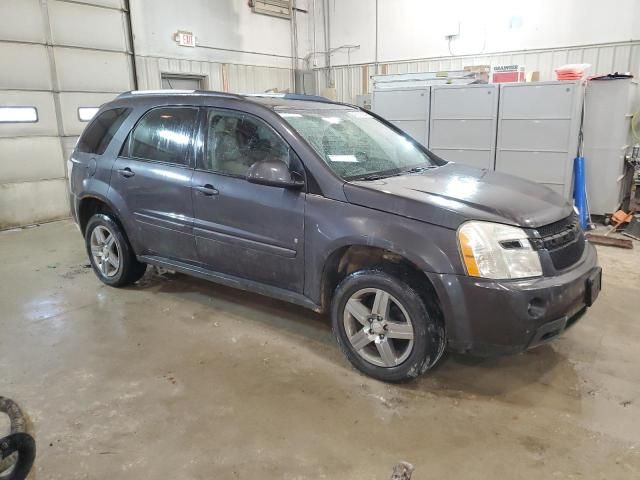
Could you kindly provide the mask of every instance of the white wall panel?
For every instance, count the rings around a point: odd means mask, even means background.
[[[18,89],[41,90],[51,90],[52,86],[49,61],[47,51],[43,45],[29,44],[6,43],[0,42],[0,57],[2,65],[0,68],[0,89]]]
[[[78,140],[79,136],[72,136],[68,137],[61,137],[61,141],[63,152],[63,157],[66,161],[66,159],[70,158],[72,152]]]
[[[103,104],[114,99],[118,94],[89,93],[63,92],[59,94],[59,99],[63,128],[63,134],[66,136],[80,135],[86,126],[88,122],[79,121],[78,112],[78,107],[99,107]]]
[[[58,134],[53,93],[47,92],[2,91],[1,91],[0,92],[0,106],[31,106],[36,107],[38,116],[38,121],[33,123],[0,123],[0,137],[7,137],[39,135],[54,136]]]
[[[76,142],[77,136],[86,124],[78,120],[77,107],[82,106],[98,106],[123,91],[133,89],[131,58],[126,52],[128,41],[126,15],[123,0],[0,0],[0,106],[34,106],[38,112],[38,121],[33,123],[0,123],[0,228],[34,223],[68,216],[68,197],[65,176],[65,161]]]
[[[55,44],[78,46],[85,48],[92,48],[125,51],[126,46],[125,24],[122,11],[56,1],[49,5],[49,11],[53,40]]]
[[[127,54],[110,52],[86,50],[70,48],[54,47],[59,86],[61,90],[80,91],[110,92],[119,93],[130,90],[131,82],[130,58]]]
[[[161,79],[162,73],[190,75],[195,75],[204,77],[206,87],[211,90],[222,90],[221,65],[217,63],[197,61],[196,60],[143,57],[136,56],[136,61],[138,76],[139,89],[157,89],[162,88]]]
[[[61,144],[59,138],[55,137],[32,137],[10,138],[0,138],[0,183],[12,183],[60,178],[65,176]]]
[[[640,76],[640,40],[622,44],[567,48],[563,49],[543,50],[532,52],[515,52],[474,56],[433,58],[406,62],[383,63],[379,65],[380,73],[409,73],[460,69],[468,65],[489,65],[521,63],[529,71],[539,71],[541,81],[556,80],[554,69],[569,62],[588,63],[592,65],[588,71],[589,75],[631,71],[636,77]],[[348,67],[346,66],[332,67],[331,76],[336,86],[338,100],[355,103],[355,95],[367,93],[362,85],[362,76],[365,72],[372,76],[375,72],[375,66],[371,64]],[[325,69],[316,69],[319,92],[326,86]],[[351,84],[348,83],[351,75]]]
[[[44,20],[42,15],[39,0],[0,0],[0,40],[7,40],[43,43],[45,40]]]
[[[125,0],[72,0],[76,3],[80,3],[99,6],[107,7],[112,8],[123,9],[125,6]]]
[[[479,2],[475,0],[459,0],[451,2],[431,2],[423,0],[343,0],[328,2],[331,28],[330,48],[337,48],[343,45],[359,45],[361,49],[351,52],[351,63],[374,63],[377,50],[379,62],[409,61],[413,59],[441,57],[478,56],[487,52],[525,51],[640,40],[640,3],[636,0],[615,0],[611,2],[596,0],[538,0],[534,1],[490,0]],[[333,55],[330,62],[334,65],[348,64],[346,53],[340,52]],[[320,13],[315,16],[316,31],[323,32],[322,17]],[[445,37],[451,34],[458,34],[450,43]],[[317,51],[325,50],[317,44]],[[321,54],[316,60],[323,62]],[[376,40],[376,19],[378,23]],[[513,19],[519,20],[515,25]]]
[[[68,217],[70,215],[66,179],[57,179],[45,181],[0,184],[0,229]]]
[[[245,1],[215,0],[131,0],[131,17],[135,39],[135,49],[138,55],[146,57],[180,58],[217,63],[236,63],[275,66],[286,68],[291,64],[290,22],[282,19],[253,13]],[[178,46],[173,37],[178,30],[192,31],[196,37],[197,43],[195,49]]]
[[[262,93],[268,90],[276,89],[281,90],[291,89],[291,74],[289,69],[273,68],[260,66],[240,65],[228,65],[229,80],[228,91],[236,93]]]

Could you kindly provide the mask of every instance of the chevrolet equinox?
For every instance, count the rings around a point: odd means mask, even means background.
[[[72,212],[85,240],[88,257],[99,280],[116,288],[138,281],[150,264],[329,313],[338,345],[355,368],[383,381],[402,381],[422,374],[437,362],[446,348],[479,356],[521,352],[551,340],[577,321],[594,301],[600,289],[601,273],[594,247],[586,241],[571,204],[549,188],[505,174],[462,166],[439,158],[389,122],[355,106],[299,96],[246,96],[202,91],[127,92],[101,108],[81,136],[68,164]]]

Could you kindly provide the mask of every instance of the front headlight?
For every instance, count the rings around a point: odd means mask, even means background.
[[[468,275],[494,279],[511,279],[541,276],[542,271],[538,252],[533,249],[526,233],[523,229],[511,226],[488,222],[476,221],[470,221],[465,223],[459,228],[457,233],[459,250]]]

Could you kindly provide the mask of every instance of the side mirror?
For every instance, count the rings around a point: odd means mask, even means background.
[[[297,189],[304,187],[304,180],[297,174],[290,171],[286,163],[277,159],[266,159],[268,160],[259,161],[253,164],[249,169],[247,173],[247,180],[251,183],[284,188]]]

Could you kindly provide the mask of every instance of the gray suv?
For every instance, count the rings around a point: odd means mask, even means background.
[[[554,338],[579,319],[596,298],[602,281],[595,250],[585,239],[571,204],[548,188],[507,175],[445,162],[384,119],[357,107],[297,96],[243,96],[211,92],[128,92],[102,107],[83,133],[70,159],[69,170],[72,212],[82,232],[93,269],[101,281],[116,288],[138,281],[151,264],[305,306],[318,312],[329,312],[336,340],[351,363],[362,372],[385,381],[401,381],[418,376],[436,363],[446,349],[480,355],[520,352]]]

